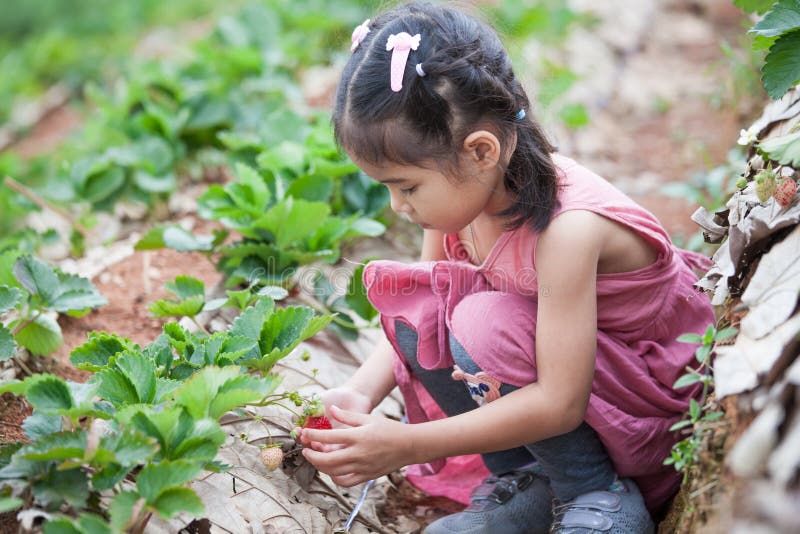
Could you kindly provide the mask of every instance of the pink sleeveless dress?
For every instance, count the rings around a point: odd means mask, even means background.
[[[597,275],[597,345],[595,374],[585,421],[597,432],[620,476],[636,480],[651,511],[657,509],[673,495],[680,483],[680,474],[662,463],[679,437],[668,429],[686,412],[690,398],[698,394],[697,386],[674,391],[671,386],[693,360],[696,346],[675,341],[684,332],[702,333],[715,319],[709,299],[692,285],[698,280],[691,267],[706,268],[711,264],[706,257],[676,248],[656,218],[602,178],[564,156],[553,155],[560,174],[560,207],[553,216],[571,210],[588,210],[626,226],[647,240],[659,254],[655,263],[634,272]],[[448,261],[405,264],[389,261],[372,261],[363,272],[368,297],[381,315],[382,326],[395,349],[394,372],[405,401],[408,420],[413,423],[443,418],[444,414],[408,368],[394,334],[395,321],[402,321],[418,333],[418,363],[428,370],[453,367],[448,344],[452,311],[464,297],[482,291],[499,291],[523,296],[536,302],[538,292],[535,264],[537,234],[525,226],[502,234],[481,266],[474,266],[456,235],[445,235],[444,244]],[[407,478],[425,492],[468,503],[471,489],[488,474],[479,455],[470,455],[408,468]],[[535,380],[535,369],[503,369],[505,381],[521,387]],[[519,332],[522,337],[536,334],[530,332]],[[485,328],[486,324],[474,324],[475,329]]]

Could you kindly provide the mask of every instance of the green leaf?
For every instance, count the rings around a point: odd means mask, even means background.
[[[773,5],[771,9],[750,31],[759,35],[770,37],[778,36],[784,33],[800,28],[800,2],[797,0],[780,0]]]
[[[683,375],[676,380],[673,386],[673,389],[677,389],[689,386],[701,381],[701,375],[694,373],[689,373]]]
[[[78,311],[93,308],[107,304],[107,299],[99,293],[94,285],[88,279],[80,277],[76,275],[69,274],[56,270],[59,285],[58,293],[51,301],[47,303],[47,307],[53,310],[60,312]]]
[[[684,428],[693,424],[692,421],[688,420],[682,420],[672,425],[669,429],[669,431],[675,431]]]
[[[701,408],[698,402],[693,398],[690,401],[689,413],[692,421],[696,421],[698,419],[701,412]]]
[[[173,173],[169,173],[162,175],[155,175],[143,170],[136,170],[133,175],[133,181],[137,187],[148,193],[167,193],[176,190],[176,178]]]
[[[285,248],[291,244],[302,240],[316,229],[330,215],[330,209],[327,204],[319,202],[310,202],[289,197],[269,209],[255,224],[255,228],[267,230],[274,236],[275,244],[280,248]]]
[[[77,508],[84,508],[89,496],[89,487],[87,474],[79,468],[66,470],[57,470],[55,464],[49,464],[46,473],[37,479],[32,485],[34,498],[46,507],[59,507],[65,502]]]
[[[17,279],[22,286],[32,294],[39,296],[43,302],[49,302],[57,296],[59,284],[57,275],[54,269],[42,261],[29,255],[23,255],[14,263],[13,271]]]
[[[334,184],[332,179],[327,177],[314,175],[307,175],[294,180],[287,190],[287,195],[298,199],[302,199],[310,201],[327,202],[334,190]]]
[[[37,411],[30,416],[26,418],[22,425],[23,430],[30,441],[35,442],[43,438],[48,435],[62,431],[62,417],[59,415],[47,415]]]
[[[207,416],[212,402],[219,390],[225,382],[240,375],[240,369],[235,366],[220,367],[207,367],[196,373],[184,383],[182,387],[175,391],[175,403],[182,405],[196,420]]]
[[[13,308],[22,300],[23,292],[19,289],[15,287],[11,287],[4,285],[0,285],[0,313],[2,313]]]
[[[241,336],[251,339],[258,340],[264,323],[273,312],[274,308],[274,302],[269,298],[263,297],[252,306],[248,308],[234,320],[229,330],[229,334],[233,336]]]
[[[35,375],[25,380],[26,386],[25,394],[28,402],[37,410],[45,414],[59,414],[61,410],[69,410],[75,405],[74,400],[70,389],[65,381],[58,377],[48,374]]]
[[[283,169],[287,169],[292,171],[297,175],[301,174],[305,166],[305,150],[303,146],[290,141],[284,141],[259,155],[257,159],[257,163],[260,168],[267,169],[274,171],[279,171]]]
[[[202,502],[194,491],[188,488],[172,488],[161,493],[155,501],[149,505],[164,519],[169,519],[181,512],[186,512],[195,517],[203,514],[204,508]]]
[[[139,493],[151,506],[164,491],[181,486],[197,477],[202,472],[202,465],[196,461],[177,460],[145,465],[137,476],[136,483]]]
[[[774,4],[776,0],[733,0],[734,5],[738,7],[746,13],[754,13],[763,14]]]
[[[205,304],[205,287],[202,281],[189,276],[181,275],[174,280],[165,284],[166,289],[178,298],[178,301],[167,299],[160,300],[155,302],[148,307],[149,311],[156,317],[175,316],[184,316],[193,317],[202,311]]]
[[[264,297],[268,297],[274,301],[279,301],[285,299],[289,294],[287,290],[280,286],[269,285],[262,288],[258,290],[257,295]]]
[[[362,279],[365,265],[361,264],[355,269],[350,279],[347,292],[344,299],[350,309],[357,313],[361,317],[368,321],[371,320],[379,314],[367,298],[367,292]]]
[[[26,447],[21,452],[21,457],[30,460],[38,461],[63,460],[74,458],[83,458],[84,451],[87,447],[86,435],[85,431],[65,431],[48,435],[42,438],[37,442]]]
[[[771,138],[759,144],[758,149],[770,159],[777,161],[782,164],[800,166],[800,132],[796,132],[790,134]]]
[[[0,361],[6,360],[12,357],[16,353],[17,345],[11,332],[11,331],[1,324],[0,325]]]
[[[702,419],[703,421],[710,422],[716,421],[720,419],[724,416],[724,412],[720,411],[714,411],[705,414]]]
[[[123,351],[134,349],[133,343],[128,339],[117,335],[104,332],[90,332],[88,341],[73,350],[70,355],[70,362],[78,368],[95,372],[108,365],[110,358]]]
[[[115,367],[126,376],[130,383],[132,383],[137,393],[138,402],[147,403],[153,402],[156,390],[155,370],[155,366],[153,362],[138,352],[129,351],[122,353],[115,358]]]
[[[702,345],[696,350],[695,354],[696,360],[700,363],[705,362],[708,358],[710,354],[711,350],[711,345]]]
[[[0,498],[0,513],[3,513],[13,511],[18,509],[25,503],[22,500],[14,497],[8,497],[4,496]]]
[[[686,333],[688,334],[683,334],[677,338],[677,341],[684,343],[693,344],[697,344],[702,343],[702,338],[700,335],[693,333]]]
[[[178,226],[170,226],[160,225],[150,229],[136,244],[134,248],[137,250],[151,250],[163,248],[169,248],[178,251],[208,251],[213,249],[213,236],[198,236]]]
[[[765,58],[765,63],[762,69],[762,82],[769,96],[774,99],[779,99],[792,87],[800,81],[800,56],[797,52],[800,47],[800,30],[796,30],[778,37]]]
[[[715,341],[720,341],[734,337],[738,334],[738,329],[734,327],[729,327],[718,331],[715,337]]]
[[[133,517],[135,508],[140,498],[139,493],[132,491],[122,491],[113,498],[109,505],[109,511],[111,519],[111,523],[112,529],[116,532],[124,531],[131,527],[133,522],[136,518]]]

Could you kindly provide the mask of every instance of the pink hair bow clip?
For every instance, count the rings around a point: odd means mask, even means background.
[[[363,23],[355,28],[352,33],[351,38],[351,52],[355,51],[355,50],[370,31],[368,26],[371,19],[366,19]]]
[[[390,35],[387,41],[386,50],[392,50],[391,67],[391,88],[393,92],[399,92],[402,88],[402,82],[406,64],[410,50],[416,50],[419,46],[421,38],[420,33],[412,36],[406,32]]]

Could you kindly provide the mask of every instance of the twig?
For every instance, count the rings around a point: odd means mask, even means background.
[[[70,225],[81,233],[87,235],[90,231],[65,211],[42,198],[31,190],[8,176],[4,177],[4,184],[16,192],[24,196],[41,208],[55,213],[63,218],[70,223]]]
[[[15,356],[13,358],[12,356],[12,361],[18,365],[22,370],[25,373],[29,376],[33,376],[35,374],[34,373],[28,366]]]
[[[280,362],[276,362],[275,365],[297,373],[305,377],[314,382],[325,389],[332,389],[329,387],[322,383],[315,377],[299,369],[290,366]]]

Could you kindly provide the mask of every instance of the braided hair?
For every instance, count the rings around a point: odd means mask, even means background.
[[[446,7],[414,2],[384,13],[371,22],[370,30],[357,47],[344,69],[335,100],[333,123],[337,143],[359,159],[377,165],[387,160],[400,164],[415,165],[431,160],[440,162],[452,177],[457,176],[458,155],[464,140],[478,125],[491,128],[506,147],[516,137],[516,145],[504,171],[504,185],[514,198],[512,204],[499,215],[507,219],[507,228],[514,229],[527,223],[536,231],[545,230],[557,206],[558,176],[550,155],[555,150],[540,127],[529,114],[519,112],[530,107],[529,99],[514,73],[507,53],[495,31],[487,25],[461,12]],[[401,32],[422,35],[419,47],[411,52],[405,67],[403,86],[398,93],[390,89],[390,53],[385,46],[389,36]],[[421,62],[424,76],[414,67]]]

